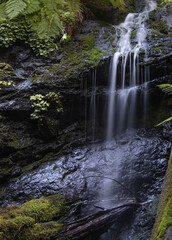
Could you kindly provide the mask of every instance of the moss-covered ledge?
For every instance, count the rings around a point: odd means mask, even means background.
[[[172,235],[172,152],[171,150],[171,155],[169,161],[168,168],[165,177],[165,179],[161,195],[160,196],[160,200],[158,206],[157,214],[156,219],[154,226],[152,235],[151,240],[170,240]]]
[[[50,239],[50,236],[59,233],[63,228],[63,224],[56,220],[65,215],[68,210],[68,208],[65,203],[65,199],[62,195],[58,194],[47,197],[33,200],[27,202],[20,206],[13,206],[6,208],[0,208],[0,240],[10,240],[14,239],[23,240],[46,240]]]

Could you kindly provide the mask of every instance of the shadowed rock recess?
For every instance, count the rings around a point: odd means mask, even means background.
[[[64,43],[47,58],[36,57],[31,50],[19,42],[7,49],[1,49],[0,54],[0,205],[0,240],[68,239],[62,234],[70,229],[72,223],[87,216],[111,209],[121,204],[134,203],[139,199],[139,207],[127,207],[113,218],[76,236],[69,236],[69,239],[114,240],[146,240],[150,239],[155,219],[157,205],[172,146],[172,122],[165,123],[158,127],[154,127],[170,116],[172,109],[172,101],[170,96],[163,93],[156,85],[163,84],[172,84],[172,34],[171,4],[165,4],[145,10],[145,5],[152,1],[136,1],[136,4],[127,5],[129,10],[136,13],[120,13],[111,8],[104,10],[88,1],[87,7],[92,10],[91,19],[85,20],[79,31],[73,37],[71,41]],[[34,110],[30,97],[40,93],[44,100],[41,104],[48,104],[48,110],[42,111],[42,121],[30,117]],[[166,224],[164,221],[155,226],[160,230],[155,229],[157,235],[151,239],[168,239],[171,233],[171,220]],[[56,103],[44,97],[51,92],[60,94],[63,111],[56,111]],[[164,219],[171,210],[171,202],[165,206],[159,207],[158,214]],[[128,53],[120,46],[123,42],[121,36],[129,37]],[[113,78],[114,56],[118,57],[116,63],[115,88],[111,88],[111,82]],[[113,120],[108,122],[110,95],[113,103]],[[138,79],[137,84],[133,86],[132,78]],[[135,89],[134,95],[130,95],[130,88]],[[109,122],[112,125],[107,136]],[[124,91],[130,97],[123,96]],[[128,119],[128,115],[133,115],[132,119]],[[105,10],[105,20],[102,14]],[[121,83],[125,78],[125,84]],[[146,35],[142,36],[144,30]]]

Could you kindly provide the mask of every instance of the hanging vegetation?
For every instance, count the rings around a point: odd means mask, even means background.
[[[73,28],[75,28],[79,23],[83,21],[83,14],[82,12],[84,1],[78,0],[13,0],[1,0],[0,3],[0,47],[7,47],[12,44],[18,40],[23,40],[30,45],[33,50],[37,53],[41,55],[46,55],[57,47],[54,40],[60,38],[66,31],[68,35],[72,35]],[[124,6],[124,0],[106,0],[107,4],[111,3],[115,7],[120,7]]]

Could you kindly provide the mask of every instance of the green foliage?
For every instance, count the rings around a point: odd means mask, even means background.
[[[155,127],[162,125],[162,124],[167,122],[172,121],[172,117],[169,118],[156,125]]]
[[[165,179],[163,184],[163,188],[160,196],[160,200],[158,206],[157,214],[156,219],[153,230],[151,240],[159,240],[170,239],[165,237],[166,233],[166,232],[169,227],[172,226],[172,183],[172,150],[171,153],[170,158],[168,162],[168,167],[166,172]]]
[[[22,0],[10,0],[6,2],[5,7],[5,11],[9,19],[12,19],[16,17],[21,13],[24,11],[27,6],[26,2]]]
[[[54,39],[61,37],[66,31],[68,35],[72,35],[72,32],[76,27],[79,23],[83,21],[83,17],[82,12],[84,1],[78,0],[12,0],[0,0],[0,30],[1,34],[0,39],[0,47],[8,47],[14,43],[19,39],[30,45],[33,50],[38,54],[47,56],[49,52],[53,51],[57,48],[57,44],[54,43]],[[123,0],[104,0],[103,3],[105,5],[111,4],[115,7],[123,8],[125,5]],[[99,0],[95,0],[98,4],[102,2]]]
[[[71,28],[75,25],[76,19],[81,20],[82,16],[81,11],[81,5],[79,0],[48,0],[50,1],[42,0],[9,0],[5,1],[1,1],[0,8],[0,30],[1,34],[0,39],[0,47],[8,47],[14,43],[19,39],[22,40],[29,45],[37,54],[47,56],[49,53],[57,48],[57,44],[54,43],[54,39],[59,37],[66,31],[71,32]],[[70,29],[66,26],[70,25]]]
[[[93,34],[91,34],[86,36],[82,36],[78,39],[81,41],[82,45],[82,49],[92,49],[94,47],[95,43],[95,36],[94,38]]]
[[[46,56],[52,51],[53,51],[57,48],[57,44],[54,43],[52,39],[47,40],[49,39],[40,38],[40,37],[36,32],[32,31],[31,27],[28,22],[23,18],[25,17],[21,17],[20,19],[8,21],[7,19],[0,20],[0,33],[1,31],[0,40],[0,47],[8,47],[15,43],[18,40],[22,40],[31,47],[31,48],[37,55],[41,55]]]
[[[158,235],[157,240],[163,240],[167,229],[168,229],[168,227],[172,226],[172,203],[170,200],[165,207],[161,222],[160,223],[158,230]]]
[[[3,80],[5,81],[1,80],[0,80],[0,86],[11,86],[15,86],[12,80],[8,81]],[[1,91],[1,87],[0,88]]]
[[[43,121],[44,116],[45,118],[45,113],[47,112],[50,107],[54,107],[58,113],[63,112],[63,108],[60,99],[61,97],[59,93],[51,92],[49,92],[49,93],[45,95],[39,94],[34,95],[30,97],[30,101],[32,102],[32,107],[34,110],[34,111],[31,115],[31,119],[36,119],[40,121]]]
[[[132,31],[131,34],[131,40],[134,40],[136,37],[136,31]]]
[[[49,39],[52,37],[55,38],[61,35],[65,30],[65,25],[67,22],[71,24],[75,23],[75,18],[78,13],[81,12],[80,1],[78,0],[68,0],[70,1],[62,0],[48,0],[50,1],[42,0],[8,0],[0,5],[0,16],[1,20],[5,15],[8,20],[16,19],[15,20],[23,16],[24,16],[27,23],[29,23],[33,31],[34,31],[41,37]]]
[[[71,39],[71,37],[69,35],[65,34],[64,34],[60,41],[62,43],[66,43],[70,41]]]
[[[164,5],[172,3],[172,0],[163,0],[162,2],[161,0],[161,5]]]
[[[59,194],[39,199],[35,199],[25,203],[21,206],[13,206],[6,208],[0,208],[0,239],[4,239],[9,240],[13,239],[24,240],[44,240],[49,239],[51,235],[55,235],[63,229],[63,224],[53,220],[62,216],[68,212],[69,208],[65,204],[65,200],[63,196]],[[21,229],[21,234],[16,234],[20,231]]]

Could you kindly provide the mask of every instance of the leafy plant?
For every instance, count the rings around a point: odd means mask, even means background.
[[[15,86],[12,80],[8,81],[4,80],[0,80],[0,89],[1,91],[1,86],[6,86],[4,87],[11,86]]]
[[[0,47],[8,47],[14,43],[18,40],[22,40],[29,45],[37,54],[47,56],[51,51],[55,50],[59,46],[54,43],[58,41],[56,40],[66,33],[71,36],[74,30],[83,19],[83,6],[86,1],[78,0],[0,0],[0,30],[1,34],[0,39]],[[125,6],[124,0],[104,0],[105,4],[111,4],[115,7],[121,8]],[[93,0],[96,2],[100,2],[100,0]]]
[[[58,46],[54,40],[58,38],[64,34],[68,29],[71,34],[71,29],[75,24],[76,20],[82,18],[81,7],[80,0],[40,0],[8,0],[4,1],[0,1],[0,30],[1,34],[0,39],[0,47],[8,47],[14,43],[18,40],[22,40],[29,45],[37,54],[47,56],[50,52],[55,50]]]
[[[162,85],[158,85],[158,86],[163,92],[168,94],[171,95],[172,93],[172,84],[160,84]],[[172,117],[171,117],[167,119],[166,119],[160,123],[156,125],[156,127],[161,125],[166,122],[172,121]]]
[[[41,37],[49,39],[52,37],[55,38],[60,36],[65,30],[65,23],[72,24],[75,22],[75,17],[81,10],[80,0],[47,0],[9,0],[3,1],[0,5],[0,18],[3,19],[13,20],[23,16],[28,24],[30,24],[31,28]]]
[[[42,122],[44,118],[46,113],[50,108],[51,106],[52,108],[54,107],[58,113],[63,112],[63,109],[62,104],[60,100],[61,97],[59,93],[51,92],[50,92],[45,95],[39,94],[34,95],[30,97],[30,100],[32,104],[32,109],[33,107],[34,111],[31,115],[31,119],[36,119],[40,122]]]
[[[26,44],[30,45],[31,49],[37,54],[35,55],[40,55],[47,56],[50,52],[55,50],[58,46],[54,43],[52,39],[46,39],[39,37],[39,36],[36,32],[32,31],[31,27],[30,26],[24,18],[25,17],[21,17],[18,19],[9,21],[5,19],[1,20],[0,21],[0,33],[1,31],[0,40],[0,47],[6,47],[6,48],[14,44],[17,40],[21,40],[25,42]]]

